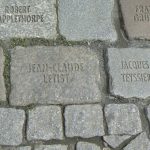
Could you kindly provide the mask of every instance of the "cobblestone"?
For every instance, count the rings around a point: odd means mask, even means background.
[[[73,105],[71,106],[67,106],[65,110],[65,124],[66,136],[69,137],[79,136],[85,138],[93,137],[98,136],[103,136],[104,134],[103,117],[102,107],[99,105]]]
[[[58,7],[59,13],[59,23],[60,33],[67,38],[67,40],[75,41],[86,40],[108,40],[113,42],[117,40],[117,34],[114,27],[113,22],[111,18],[114,5],[114,1],[112,0],[106,0],[108,1],[102,0],[94,0],[96,1],[86,0],[82,1],[78,0],[59,0],[59,9]]]
[[[150,142],[148,138],[147,137],[146,133],[141,133],[140,135],[136,137],[133,141],[130,141],[132,142],[123,149],[126,150],[138,150],[136,149],[145,150],[149,150],[150,148]]]
[[[112,148],[116,148],[120,146],[123,142],[131,137],[132,136],[126,135],[121,136],[117,135],[111,135],[107,136],[104,136],[104,138],[105,142],[109,144]]]
[[[138,108],[133,104],[110,104],[105,107],[105,114],[108,127],[108,130],[109,134],[113,134],[124,135],[122,134],[131,135],[135,135],[143,131],[142,130],[142,129],[140,116]]]
[[[150,70],[150,32],[149,28],[150,18],[150,0],[28,0],[24,1],[20,0],[0,0],[0,104],[0,150],[104,150],[150,150],[150,143],[149,139],[150,135]]]
[[[77,144],[76,149],[79,150],[100,150],[102,149],[98,146],[94,144],[85,142],[80,142],[78,143]]]
[[[59,139],[63,139],[63,132],[62,121],[61,108],[58,106],[39,106],[41,107],[37,107],[32,110],[29,111],[29,116],[28,127],[27,136],[28,140],[44,140]]]
[[[4,75],[3,77],[4,69],[4,64],[5,58],[3,53],[3,49],[1,47],[0,50],[0,101],[6,101],[6,93],[4,81]]]
[[[24,146],[20,147],[9,147],[3,148],[5,147],[1,148],[0,149],[1,150],[31,150],[31,147],[29,146]]]
[[[0,108],[0,145],[13,145],[11,146],[20,145],[22,143],[23,137],[22,132],[25,119],[25,114],[23,110],[19,110],[10,108]]]
[[[69,147],[65,145],[38,145],[40,146],[35,146],[35,150],[69,150],[67,148]]]

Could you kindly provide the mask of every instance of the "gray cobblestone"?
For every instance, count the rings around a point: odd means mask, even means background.
[[[142,129],[140,116],[138,108],[133,104],[110,104],[105,107],[105,114],[108,127],[108,130],[109,134],[116,134],[120,135],[124,134],[131,135],[135,135],[143,131],[142,130]]]
[[[76,147],[78,147],[75,149],[80,150],[101,150],[100,146],[98,146],[95,144],[90,143],[86,142],[78,142]]]
[[[103,136],[104,134],[103,117],[102,107],[99,105],[74,105],[70,106],[67,106],[65,110],[65,122],[66,136],[68,137],[72,137],[79,136],[85,138],[87,138],[97,136]]]
[[[3,148],[5,147],[1,148],[0,149],[1,150],[31,150],[31,147],[29,146],[24,146],[20,147],[9,147]]]
[[[27,136],[28,140],[44,140],[59,139],[63,139],[63,134],[62,119],[61,108],[58,106],[39,106],[41,107],[37,107],[32,110],[29,111],[29,116],[28,125]]]
[[[140,135],[136,137],[132,142],[131,140],[131,143],[126,146],[123,150],[138,150],[136,149],[143,150],[149,150],[150,148],[150,142],[148,138],[147,137],[146,133],[141,133]]]
[[[150,143],[149,139],[150,129],[150,51],[150,30],[148,30],[150,25],[150,0],[24,0],[0,0],[0,48],[0,79],[0,150],[150,150]],[[38,22],[35,21],[38,16]]]
[[[150,123],[150,104],[147,109],[147,116]]]
[[[6,101],[6,93],[4,81],[4,75],[3,77],[4,69],[4,64],[5,58],[3,53],[3,49],[1,47],[0,50],[0,101]]]
[[[25,114],[23,110],[19,110],[10,108],[0,108],[0,145],[20,145],[22,143],[23,137],[22,132],[25,119]]]
[[[96,1],[86,0],[83,1],[79,0],[59,0],[59,26],[61,34],[67,38],[67,40],[77,41],[84,40],[108,40],[113,42],[117,40],[117,36],[112,20],[112,12],[114,5],[114,1],[112,0],[94,0]]]
[[[68,146],[66,145],[38,145],[40,146],[35,146],[35,150],[68,150]]]
[[[112,148],[116,148],[120,146],[120,144],[121,144],[126,140],[130,138],[132,136],[126,135],[121,136],[117,135],[111,135],[107,136],[104,136],[104,138],[105,142],[109,144]]]

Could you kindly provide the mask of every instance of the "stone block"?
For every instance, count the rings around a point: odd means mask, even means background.
[[[25,119],[25,112],[22,110],[10,108],[0,108],[0,145],[8,145],[13,146],[20,145],[22,143],[23,137],[23,127]]]
[[[18,47],[11,51],[11,84],[12,86],[10,98],[10,103],[13,105],[19,105],[23,106],[31,104],[64,104],[87,103],[93,103],[101,101],[101,92],[99,88],[102,81],[100,79],[100,69],[99,60],[97,54],[92,50],[88,48],[82,47],[30,47],[26,48]]]
[[[149,150],[150,148],[150,141],[147,136],[145,132],[143,133],[142,133],[139,135],[125,147],[123,150],[138,150],[136,149],[143,150]]]
[[[130,98],[134,97],[139,98],[146,98],[150,96],[150,85],[149,87],[150,79],[150,49],[146,48],[147,49],[141,48],[122,48],[118,49],[112,48],[108,50],[108,64],[110,79],[109,78],[110,87],[110,91],[112,95],[115,95],[120,96],[126,98]]]
[[[6,92],[4,80],[4,75],[3,77],[4,71],[4,67],[5,57],[3,53],[3,49],[1,47],[0,50],[0,101],[6,101]]]
[[[135,135],[141,132],[142,132],[142,128],[140,116],[139,111],[136,105],[132,104],[110,104],[105,107],[105,113],[108,129],[108,133],[113,135]]]
[[[29,111],[29,117],[27,131],[27,138],[29,141],[34,140],[44,140],[59,139],[63,139],[63,130],[62,119],[61,108],[58,106],[39,106]]]
[[[66,145],[38,145],[40,146],[35,146],[35,150],[68,150],[68,146]]]
[[[76,148],[78,150],[101,150],[101,148],[95,144],[90,143],[86,142],[78,142]]]
[[[56,6],[56,0],[28,0],[24,1],[20,0],[1,0],[0,5],[0,37],[1,39],[16,38],[40,38],[55,39],[57,35],[56,29],[57,25],[57,20],[56,9],[55,4]]]
[[[20,147],[6,147],[0,148],[0,150],[31,150],[31,147],[29,146],[22,146]]]
[[[150,18],[150,9],[149,4],[150,6],[150,1],[148,0],[120,0],[121,8],[124,21],[125,27],[127,34],[130,39],[150,39],[150,32],[149,28]]]
[[[123,136],[119,135],[107,135],[109,136],[105,136],[103,137],[105,142],[110,146],[113,148],[117,148],[118,147],[125,141],[131,137],[132,136],[126,135],[121,135]]]
[[[65,126],[66,136],[69,137],[75,137],[79,136],[80,137],[87,138],[99,136],[103,136],[105,134],[104,131],[103,120],[103,116],[102,107],[99,105],[73,105],[71,106],[67,106],[65,110]]]
[[[64,36],[65,36],[67,40],[73,41],[88,40],[105,40],[113,42],[117,40],[117,34],[112,20],[113,20],[112,16],[114,4],[114,0],[93,0],[95,1],[87,0],[59,0],[58,3],[58,13],[59,23],[60,33]]]

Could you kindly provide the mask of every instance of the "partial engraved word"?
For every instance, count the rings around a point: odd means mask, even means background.
[[[13,6],[5,6],[4,14],[1,14],[0,17],[0,23],[29,23],[44,22],[44,15],[42,14],[29,14],[33,12],[32,11],[31,6],[19,6],[15,5]]]

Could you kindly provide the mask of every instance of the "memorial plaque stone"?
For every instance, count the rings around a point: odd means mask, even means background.
[[[20,0],[1,0],[0,3],[0,38],[47,38],[52,39],[56,38],[57,32],[56,33],[57,18],[55,4],[56,4],[56,0],[24,0],[26,1]]]
[[[130,48],[118,49],[112,48],[108,50],[108,63],[110,79],[110,90],[111,94],[121,96],[127,98],[135,97],[140,98],[146,98],[150,96],[150,49]]]
[[[149,31],[150,23],[150,1],[148,0],[120,0],[121,7],[122,11],[123,19],[124,17],[125,28],[127,32],[129,38],[132,39],[150,39],[150,29]]]
[[[10,98],[10,102],[14,105],[26,105],[34,103],[43,104],[64,104],[85,103],[92,102],[90,103],[100,102],[101,98],[101,93],[99,88],[100,80],[100,71],[99,60],[97,54],[93,50],[83,47],[30,47],[28,48],[18,47],[12,50],[11,57],[11,84],[12,86]]]

